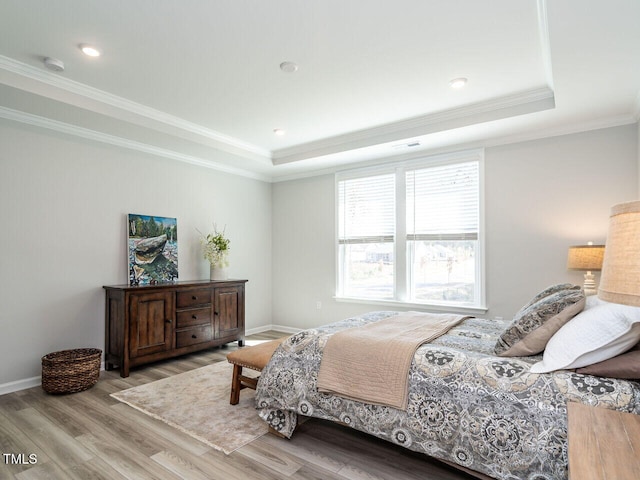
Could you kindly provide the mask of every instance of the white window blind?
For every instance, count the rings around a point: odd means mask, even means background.
[[[338,234],[339,276],[338,295],[356,298],[392,299],[394,294],[394,275],[395,213],[395,173],[378,175],[370,175],[358,178],[346,179],[338,182]]]
[[[429,304],[437,307],[484,308],[484,282],[481,213],[481,151],[467,151],[435,157],[380,166],[367,170],[345,172],[337,175],[337,297],[349,299],[366,299],[407,303]]]
[[[395,178],[394,174],[387,174],[339,181],[339,244],[347,244],[393,242],[395,229],[395,194],[394,190]]]
[[[467,162],[406,171],[407,240],[477,240],[479,225],[479,179],[478,162]]]

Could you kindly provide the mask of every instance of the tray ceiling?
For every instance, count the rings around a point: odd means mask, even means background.
[[[71,1],[25,0],[0,4],[0,117],[21,123],[263,179],[279,179],[400,155],[414,155],[457,146],[494,144],[512,139],[533,138],[638,121],[640,84],[640,1],[565,0],[557,3],[540,0],[462,0],[454,2],[386,0],[301,2],[297,0],[247,1],[155,0]],[[44,67],[45,56],[62,60],[65,70],[57,73]],[[78,45],[93,44],[103,52],[99,58],[86,57]],[[449,81],[462,76],[469,80],[463,89],[451,89]],[[286,73],[280,67],[281,62],[295,62],[298,70]]]

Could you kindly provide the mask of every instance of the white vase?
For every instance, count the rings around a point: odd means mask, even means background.
[[[226,280],[228,277],[227,268],[225,267],[211,265],[210,268],[210,280]]]

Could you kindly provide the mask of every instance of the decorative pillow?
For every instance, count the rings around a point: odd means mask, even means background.
[[[610,359],[628,350],[640,341],[640,307],[634,307],[611,303],[604,303],[583,311],[560,329],[549,341],[543,355],[543,360],[533,365],[530,371],[534,373],[543,373],[561,369],[580,368]]]
[[[623,354],[604,361],[593,364],[586,367],[577,369],[576,373],[593,375],[595,376],[639,380],[640,378],[640,343],[629,351]]]
[[[515,317],[521,316],[524,311],[536,303],[540,300],[548,296],[563,290],[579,290],[582,288],[580,286],[569,283],[564,283],[562,284],[558,284],[552,285],[546,288],[536,295],[516,313]]]
[[[534,303],[522,309],[499,338],[494,349],[495,353],[500,356],[526,356],[538,354],[543,351],[550,338],[568,321],[584,309],[586,301],[584,293],[579,287],[575,289],[557,290],[550,294],[540,298]]]

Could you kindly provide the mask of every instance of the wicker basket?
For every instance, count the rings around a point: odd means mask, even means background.
[[[102,350],[93,348],[66,350],[47,354],[42,359],[42,387],[45,392],[55,394],[79,392],[90,388],[97,383],[99,376]]]

